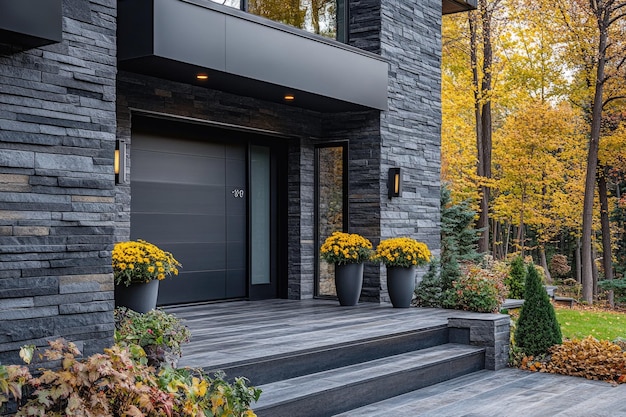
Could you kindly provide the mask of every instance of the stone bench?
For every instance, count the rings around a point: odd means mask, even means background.
[[[525,300],[521,299],[506,299],[502,305],[500,306],[501,310],[510,310],[514,309],[521,308]]]
[[[570,308],[574,307],[576,300],[570,297],[565,297],[555,296],[554,295],[553,300],[555,304],[564,305],[568,306]]]

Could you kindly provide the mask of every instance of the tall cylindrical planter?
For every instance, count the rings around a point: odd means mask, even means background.
[[[359,299],[362,287],[363,279],[364,263],[349,263],[347,264],[335,264],[335,282],[337,295],[341,306],[353,306],[358,304]]]
[[[159,280],[152,280],[147,283],[132,284],[127,287],[123,285],[115,285],[115,303],[116,307],[126,307],[140,313],[145,313],[156,308],[159,286]]]
[[[416,270],[415,266],[408,267],[392,266],[387,266],[387,281],[388,291],[392,304],[394,308],[406,308],[410,307],[415,287],[415,282]]]

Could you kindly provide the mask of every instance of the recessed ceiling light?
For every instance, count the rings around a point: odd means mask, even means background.
[[[284,100],[287,101],[291,101],[295,100],[295,96],[292,94],[285,94],[284,96]]]
[[[207,74],[201,73],[200,73],[196,75],[197,80],[207,80],[209,78]]]

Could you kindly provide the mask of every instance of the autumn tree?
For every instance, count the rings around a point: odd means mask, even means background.
[[[281,22],[300,28],[304,28],[306,15],[306,8],[302,5],[300,0],[248,0],[248,12],[265,17],[272,20]]]
[[[493,203],[494,216],[504,221],[516,221],[518,250],[523,254],[525,249],[525,233],[527,226],[532,228],[538,237],[540,260],[543,267],[547,270],[547,260],[545,254],[545,245],[552,240],[565,228],[574,225],[580,217],[579,195],[570,195],[568,185],[581,179],[583,172],[578,163],[584,152],[580,138],[577,134],[576,114],[565,104],[557,106],[539,100],[529,103],[508,117],[504,125],[497,135],[497,144],[494,148],[494,156],[497,161],[496,183],[498,194]]]
[[[468,14],[469,18],[470,46],[470,61],[472,72],[472,78],[474,90],[474,102],[477,156],[477,175],[487,180],[481,184],[480,206],[477,227],[481,232],[479,243],[479,252],[485,253],[489,251],[489,210],[490,188],[487,181],[491,178],[492,150],[492,97],[494,66],[493,40],[494,16],[497,12],[502,0],[478,0],[478,10]]]
[[[577,63],[575,74],[580,84],[580,105],[585,110],[590,121],[583,207],[581,246],[581,261],[583,292],[583,297],[586,302],[593,303],[594,290],[592,241],[594,204],[597,177],[598,155],[600,146],[601,130],[604,109],[613,102],[625,98],[622,90],[626,58],[624,47],[623,30],[626,13],[626,0],[559,0],[557,3],[567,29],[567,42],[573,62]]]
[[[468,20],[463,14],[445,15],[442,31],[442,107],[441,176],[442,182],[447,183],[453,203],[468,202],[474,210],[478,211],[479,191],[479,178],[477,174],[477,162],[474,102],[472,78],[472,73],[469,63],[469,39],[465,35],[468,31]]]

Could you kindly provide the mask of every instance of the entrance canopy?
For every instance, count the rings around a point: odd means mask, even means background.
[[[294,28],[237,10],[208,2],[171,0],[128,0],[118,3],[118,61],[120,69],[154,76],[276,102],[285,102],[287,96],[293,96],[288,102],[293,105],[325,112],[371,109],[386,110],[387,103],[388,63],[379,56],[335,41],[325,39]]]
[[[477,8],[477,0],[442,0],[442,11],[444,15],[449,14],[468,11],[473,10]]]

